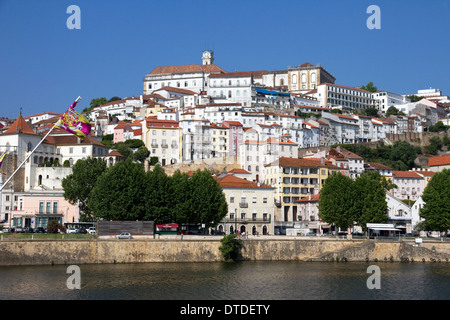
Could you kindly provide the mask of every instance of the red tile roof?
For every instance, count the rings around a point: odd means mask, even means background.
[[[431,157],[428,160],[428,166],[435,166],[450,165],[450,154],[446,154],[446,155]]]
[[[231,174],[221,177],[215,177],[219,184],[222,188],[259,188],[270,189],[274,189],[273,187],[262,185],[258,186],[258,184],[254,182],[239,178]]]
[[[315,194],[313,195],[304,197],[301,199],[296,201],[297,203],[310,202],[315,202],[319,201],[320,195],[321,194]]]
[[[214,64],[208,65],[189,64],[191,65],[186,65],[164,66],[160,66],[155,68],[150,74],[151,75],[169,74],[178,73],[192,73],[213,72],[226,73],[226,71]]]
[[[20,133],[25,134],[36,135],[36,134],[31,128],[22,116],[21,114],[12,125],[2,134],[16,134]]]
[[[423,177],[413,171],[393,171],[393,176],[399,178],[421,178]]]

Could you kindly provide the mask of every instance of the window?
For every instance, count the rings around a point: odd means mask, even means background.
[[[44,201],[40,201],[39,204],[39,213],[42,214],[44,213]]]
[[[54,201],[56,202],[53,202],[53,213],[56,214],[58,209],[58,202]]]
[[[72,154],[73,154],[74,149],[72,148],[74,147],[70,147],[69,149],[69,153]]]
[[[230,203],[234,203],[234,196],[230,196]]]
[[[52,202],[48,201],[46,203],[46,213],[49,214],[51,213],[51,209],[50,211],[51,207],[51,203]]]
[[[82,153],[86,153],[86,147],[83,147],[82,149]]]

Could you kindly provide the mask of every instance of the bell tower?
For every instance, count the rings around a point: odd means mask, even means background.
[[[214,60],[214,53],[213,51],[205,50],[207,51],[203,51],[202,60],[202,65],[209,65],[213,64]]]

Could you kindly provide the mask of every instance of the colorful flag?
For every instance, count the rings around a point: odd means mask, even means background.
[[[6,173],[1,170],[1,166],[4,158],[5,157],[7,152],[5,151],[1,157],[0,155],[0,173],[4,175],[6,175]]]
[[[86,138],[89,134],[91,130],[91,126],[89,121],[86,117],[74,110],[74,108],[78,102],[78,98],[69,108],[60,119],[55,126],[55,128],[61,128],[77,136],[82,139]]]

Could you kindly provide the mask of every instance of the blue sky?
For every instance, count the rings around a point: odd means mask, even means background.
[[[266,70],[281,70],[307,62],[322,65],[334,75],[339,85],[359,86],[371,81],[380,89],[402,94],[413,93],[419,89],[438,88],[450,96],[450,36],[450,0],[415,1],[400,0],[392,1],[370,0],[327,0],[317,1],[283,0],[274,1],[260,0],[165,0],[159,1],[147,0],[0,0],[0,116],[16,118],[21,107],[24,116],[42,112],[64,112],[77,96],[84,98],[76,109],[82,110],[95,97],[130,96],[142,94],[144,76],[158,66],[200,63],[202,50],[211,49],[215,52],[215,63],[227,71]],[[69,5],[77,5],[81,10],[81,30],[69,30],[65,24],[70,15],[66,12]],[[371,16],[365,12],[372,3],[381,9],[381,30],[368,30],[366,20]]]

